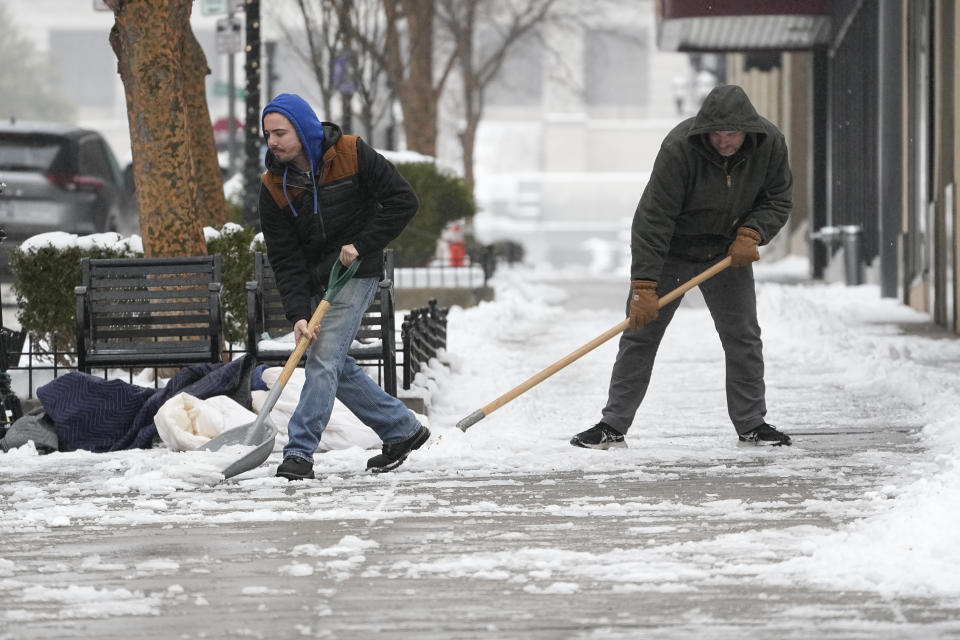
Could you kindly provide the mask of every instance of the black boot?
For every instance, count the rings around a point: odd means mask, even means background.
[[[400,466],[412,450],[418,449],[430,438],[430,432],[425,426],[421,426],[410,438],[398,443],[384,444],[382,448],[382,453],[370,458],[367,463],[367,470],[376,473],[387,472]]]
[[[276,477],[282,477],[291,480],[313,479],[315,477],[313,469],[313,463],[300,457],[291,455],[284,458],[283,462],[279,465],[276,473]]]
[[[627,447],[624,436],[602,421],[593,427],[576,435],[570,440],[570,444],[577,447],[605,450],[611,448],[623,448]]]
[[[778,430],[772,425],[764,423],[754,429],[745,433],[739,435],[739,441],[751,443],[757,445],[768,445],[779,446],[783,445],[790,446],[792,443],[790,436]]]

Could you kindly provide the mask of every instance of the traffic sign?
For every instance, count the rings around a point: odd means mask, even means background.
[[[227,82],[222,80],[216,80],[213,84],[213,95],[220,97],[225,97],[229,96],[229,86]],[[234,97],[237,99],[246,99],[246,91],[243,87],[236,86],[234,89]]]
[[[230,16],[226,18],[221,18],[217,20],[216,29],[216,49],[218,53],[225,54],[233,54],[242,52],[242,20],[238,17]]]
[[[203,0],[202,5],[202,11],[204,15],[214,15],[227,13],[228,0]]]

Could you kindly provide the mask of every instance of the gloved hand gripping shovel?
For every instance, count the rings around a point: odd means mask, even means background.
[[[283,388],[310,344],[310,340],[303,335],[298,341],[294,350],[286,362],[276,384],[272,387],[255,421],[251,423],[224,431],[199,448],[201,450],[216,451],[228,446],[238,445],[255,447],[230,464],[223,472],[224,477],[228,478],[255,468],[264,462],[273,451],[277,430],[269,415],[278,400]],[[336,261],[330,275],[326,291],[308,323],[308,331],[313,332],[320,324],[335,297],[356,272],[361,261],[357,259],[346,269],[340,262]]]
[[[629,317],[580,348],[536,374],[517,386],[458,422],[456,426],[464,431],[497,409],[501,407],[610,339],[624,331],[629,325]],[[662,308],[691,289],[720,272],[731,264],[731,258],[727,257],[720,261],[665,295],[658,300],[658,308]]]

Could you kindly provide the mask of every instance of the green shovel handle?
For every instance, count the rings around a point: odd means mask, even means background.
[[[336,296],[347,282],[351,279],[358,269],[360,265],[360,258],[356,258],[347,268],[342,264],[339,259],[336,260],[331,270],[326,291],[322,299],[331,302]]]

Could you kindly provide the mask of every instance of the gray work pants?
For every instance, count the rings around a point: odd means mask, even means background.
[[[755,291],[752,266],[729,267],[699,285],[724,349],[726,366],[726,394],[728,414],[738,434],[743,434],[762,424],[766,413],[761,331],[757,320]],[[602,420],[620,433],[627,432],[647,391],[656,354],[665,331],[681,301],[682,296],[661,309],[653,322],[638,330],[626,329],[621,336],[618,354],[612,371],[607,404],[602,413]],[[693,263],[668,259],[665,263],[657,288],[657,296],[662,297],[710,266],[702,263]],[[629,315],[629,295],[626,309]]]

